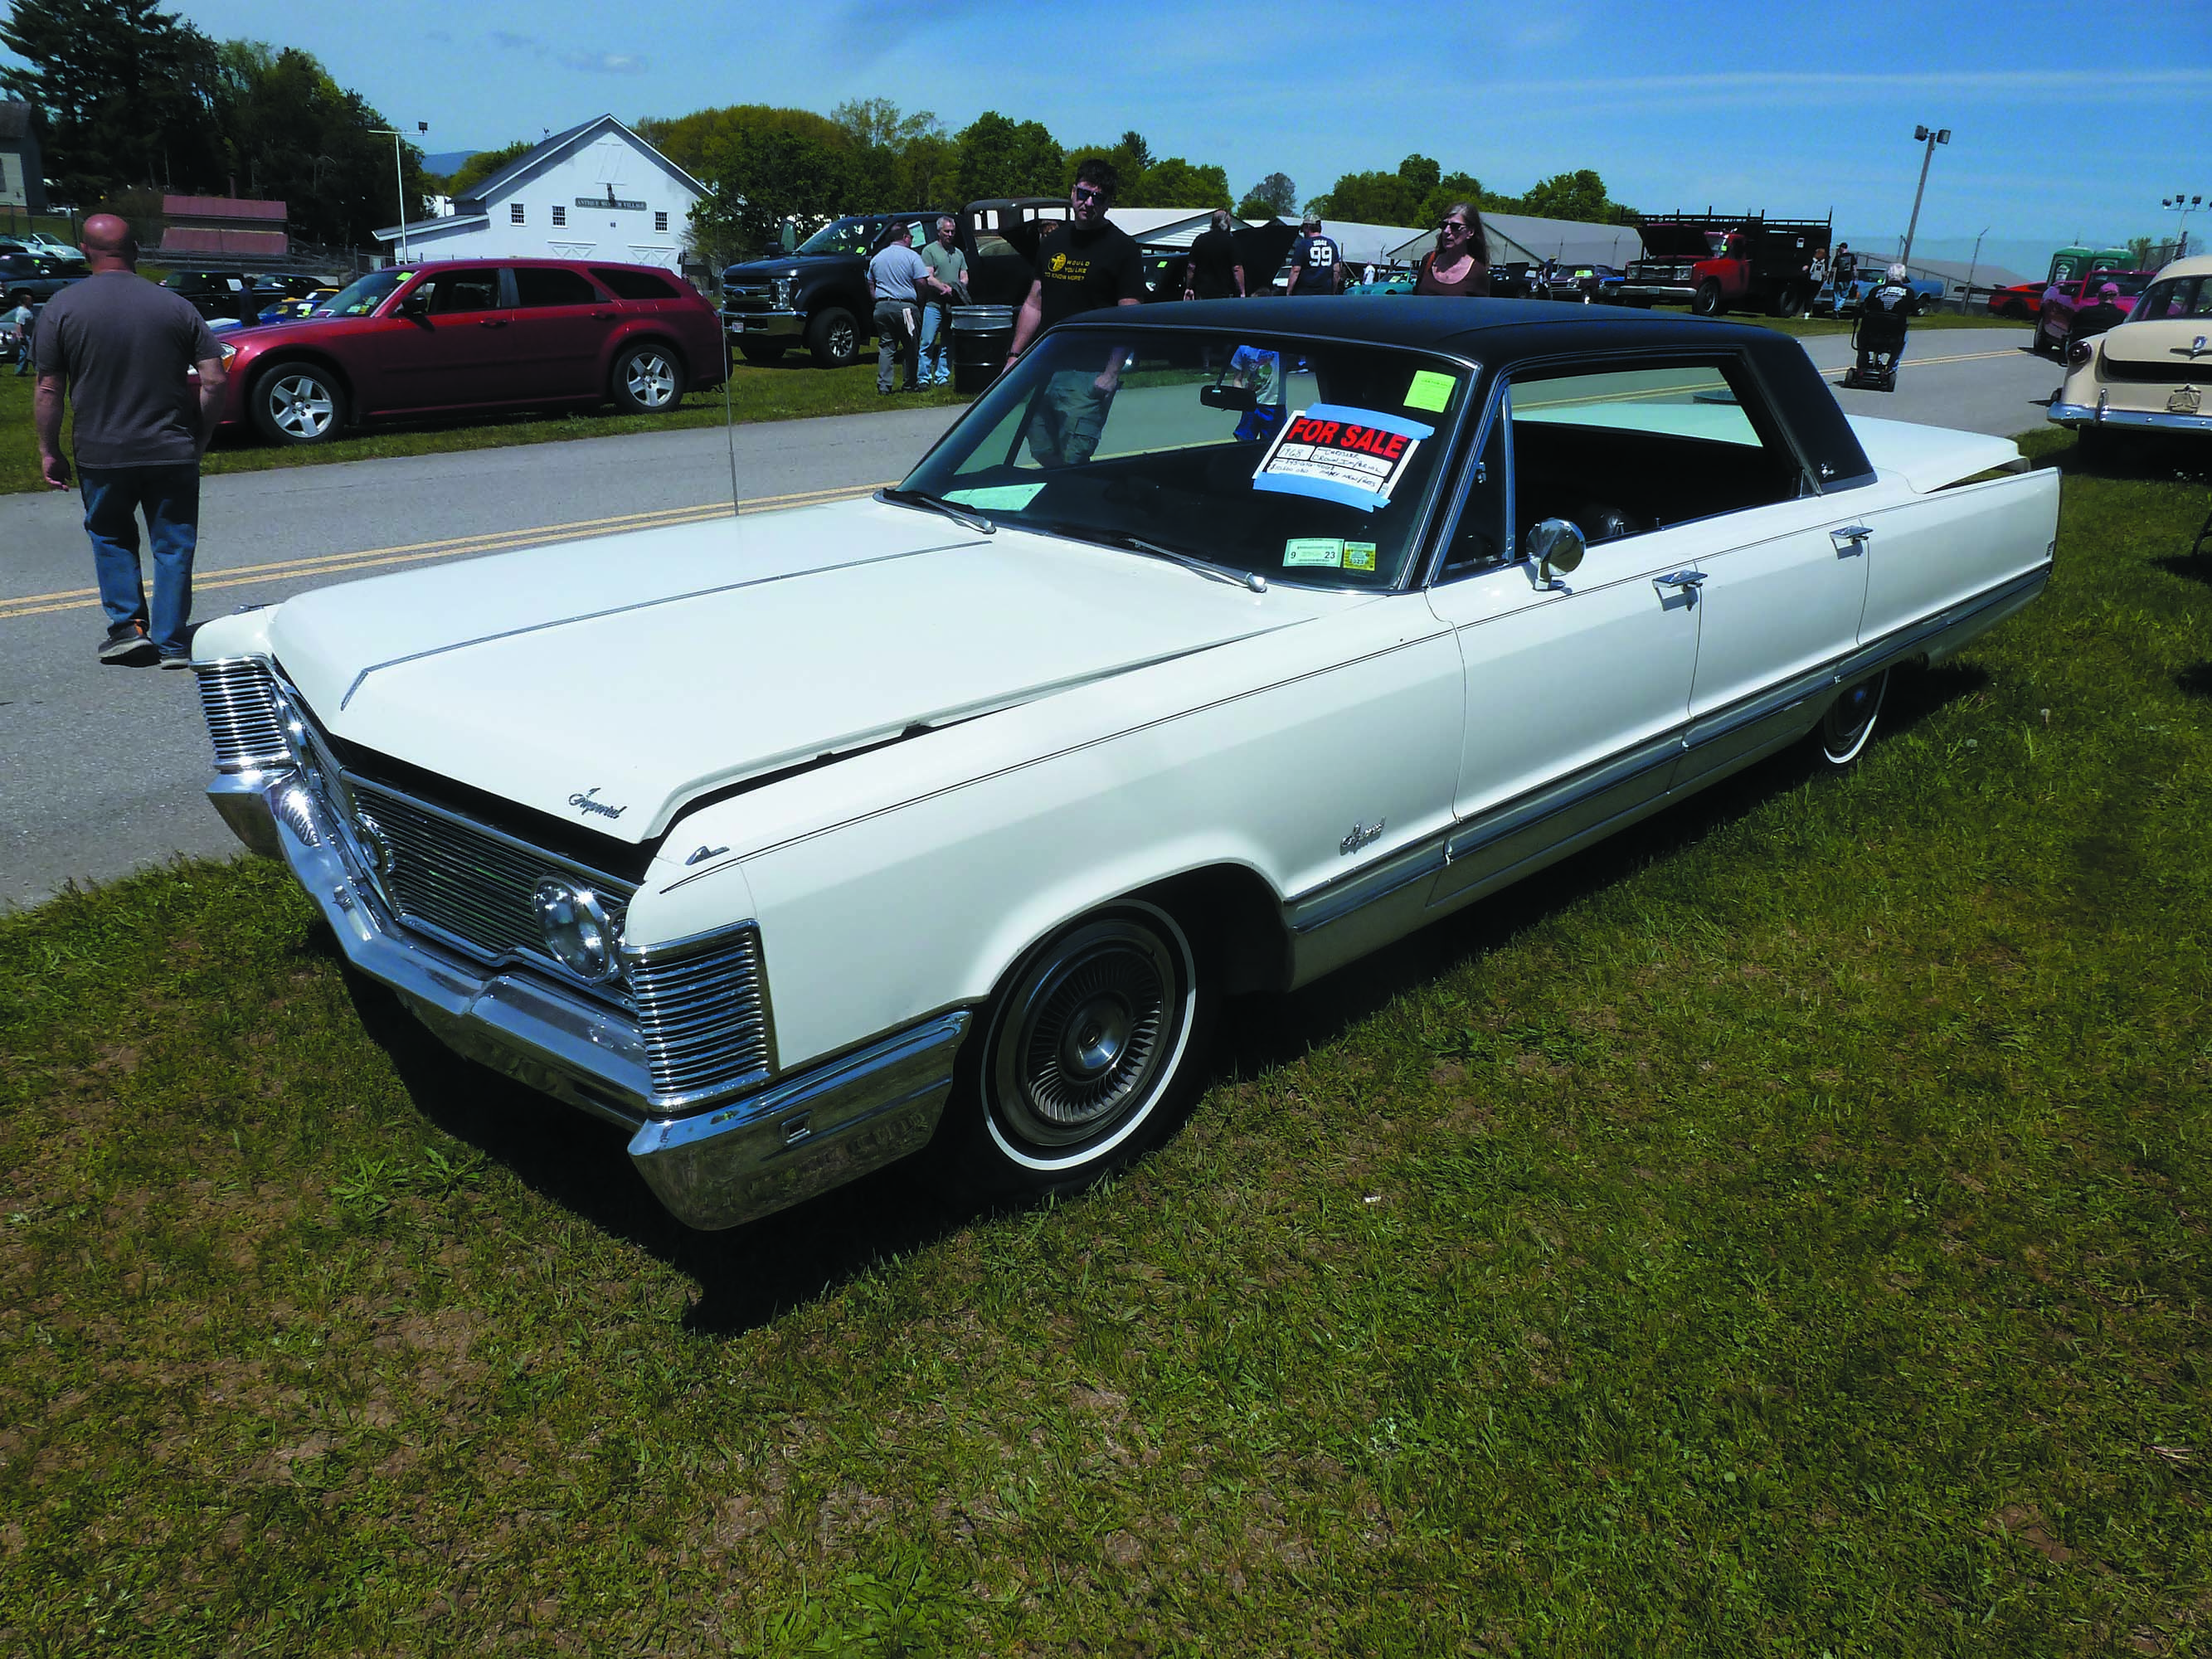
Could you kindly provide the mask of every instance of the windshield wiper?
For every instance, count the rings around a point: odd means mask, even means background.
[[[1268,584],[1264,575],[1243,570],[1121,532],[1099,532],[1083,526],[1056,524],[1040,527],[1053,534],[1168,560],[1210,580],[1244,587],[1254,592],[1266,592]]]
[[[921,491],[886,486],[876,492],[877,498],[886,501],[932,510],[984,534],[994,534],[997,527],[992,520],[939,497]]]

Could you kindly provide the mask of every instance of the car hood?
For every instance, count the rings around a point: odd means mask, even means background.
[[[772,260],[760,260],[728,267],[724,273],[724,282],[764,283],[781,277],[791,277],[835,264],[866,265],[867,256],[856,252],[807,255],[793,254]]]
[[[279,666],[322,726],[339,738],[629,842],[653,838],[697,794],[1304,621],[1342,604],[1342,596],[1280,587],[1257,594],[1159,560],[1006,529],[988,537],[930,514],[862,500],[743,520],[671,527],[453,563],[323,589],[286,602],[268,633]]]

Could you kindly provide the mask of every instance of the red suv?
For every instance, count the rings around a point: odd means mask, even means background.
[[[560,260],[459,260],[369,273],[301,319],[228,334],[222,349],[230,373],[225,427],[249,422],[267,440],[289,446],[326,442],[353,422],[428,414],[612,402],[625,413],[672,410],[686,390],[719,386],[727,367],[718,315],[690,285],[657,268]]]

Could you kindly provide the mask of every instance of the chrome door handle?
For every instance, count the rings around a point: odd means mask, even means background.
[[[1875,532],[1871,527],[1861,525],[1832,530],[1830,533],[1839,557],[1852,556],[1864,552],[1866,543]]]
[[[1654,578],[1655,587],[1669,586],[1688,589],[1700,587],[1707,579],[1704,573],[1691,568]]]

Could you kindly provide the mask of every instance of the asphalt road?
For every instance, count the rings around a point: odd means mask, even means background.
[[[202,798],[210,766],[191,675],[100,666],[93,652],[103,629],[74,495],[0,496],[0,908],[39,903],[72,880],[110,880],[179,854],[228,856],[237,846]],[[728,514],[732,471],[723,432],[709,428],[216,477],[205,481],[195,613],[202,619],[362,574]],[[901,477],[957,411],[918,409],[742,427],[736,431],[738,493],[750,512],[859,491]],[[1846,410],[2008,435],[2039,425],[2059,370],[2022,349],[2028,331],[1927,331],[1912,339],[1896,394],[1838,392]],[[1838,371],[1851,356],[1845,338],[1806,341],[1815,364]]]

